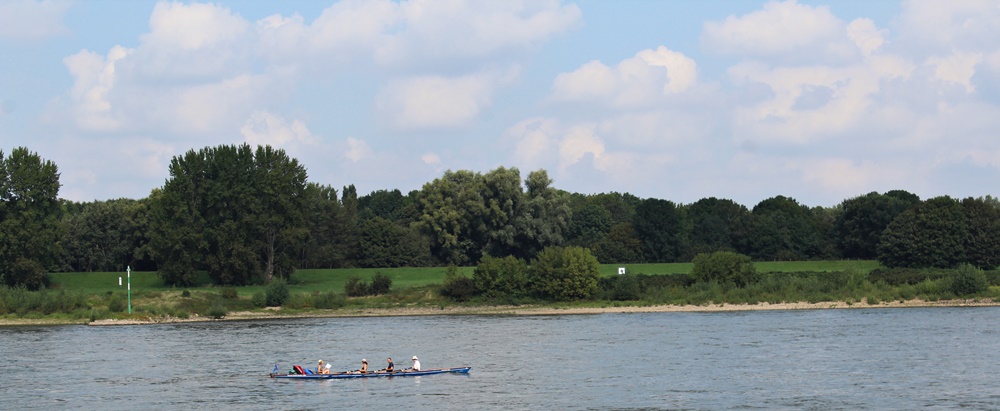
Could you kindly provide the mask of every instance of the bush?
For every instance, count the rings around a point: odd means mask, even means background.
[[[227,308],[220,304],[215,304],[204,314],[214,319],[220,319],[224,318],[227,314]]]
[[[719,251],[708,254],[700,254],[694,257],[691,275],[697,282],[709,282],[716,281],[720,283],[731,283],[741,288],[759,281],[760,277],[749,256],[729,251]]]
[[[473,274],[473,284],[478,293],[485,294],[496,297],[514,297],[526,295],[529,286],[528,274],[529,270],[526,262],[513,256],[507,256],[503,258],[497,258],[489,256],[485,256],[476,268]]]
[[[181,297],[188,298],[192,295],[191,294],[189,290],[185,290],[181,293]]]
[[[456,301],[467,301],[475,294],[476,288],[473,279],[467,277],[463,275],[458,271],[457,267],[453,265],[449,265],[445,273],[444,282],[441,291],[441,295]]]
[[[266,307],[267,303],[267,298],[265,292],[261,291],[257,291],[259,292],[254,293],[252,297],[252,302],[255,308],[262,308]]]
[[[388,294],[390,290],[392,281],[388,276],[380,272],[376,272],[373,277],[369,290],[369,295],[377,295]]]
[[[984,271],[969,264],[963,263],[958,268],[953,275],[950,290],[958,297],[974,295],[985,291],[990,287]]]
[[[274,278],[267,287],[265,293],[266,296],[265,301],[265,306],[275,306],[273,307],[281,306],[286,302],[290,294],[286,280],[279,278]]]
[[[126,304],[125,299],[117,295],[112,295],[108,301],[108,308],[110,312],[116,313],[120,313],[126,309]]]
[[[598,291],[598,282],[600,277],[597,260],[588,249],[580,247],[547,247],[540,252],[532,262],[529,273],[533,290],[538,296],[559,301],[565,301],[590,298]]]
[[[349,297],[354,297],[363,296],[367,295],[369,288],[367,284],[360,276],[356,275],[352,275],[348,277],[345,283],[345,294]]]
[[[236,299],[238,298],[238,294],[236,289],[232,287],[226,287],[224,288],[223,288],[220,294],[223,299],[227,299],[229,300]]]
[[[342,296],[332,291],[321,293],[319,293],[314,297],[313,306],[318,309],[331,309],[343,307],[346,303]]]
[[[636,300],[641,299],[642,289],[642,285],[639,278],[636,275],[629,273],[618,276],[614,279],[612,289],[611,287],[610,299],[619,301]]]

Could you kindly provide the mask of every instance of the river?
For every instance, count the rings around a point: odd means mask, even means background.
[[[722,312],[714,313],[650,313],[540,316],[449,316],[292,319],[100,327],[80,326],[0,326],[0,409],[339,409],[347,407],[429,409],[713,409],[1000,409],[1000,384],[995,374],[1000,367],[1000,307],[981,307]],[[319,358],[342,370],[357,368],[364,356],[374,368],[382,368],[390,355],[399,367],[408,366],[412,355],[419,356],[424,368],[472,366],[469,375],[448,374],[417,377],[311,381],[274,380],[266,376],[276,364],[282,372],[297,364],[314,368]]]

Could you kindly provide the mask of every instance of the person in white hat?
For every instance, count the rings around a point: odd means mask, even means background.
[[[417,357],[418,356],[413,356],[412,358],[413,364],[411,368],[410,366],[410,370],[415,371],[420,371],[421,369],[421,365]]]

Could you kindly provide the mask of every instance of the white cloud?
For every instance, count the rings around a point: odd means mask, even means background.
[[[267,145],[274,147],[285,147],[291,144],[309,144],[314,143],[316,139],[302,121],[294,120],[290,123],[280,116],[264,111],[255,111],[247,120],[241,130],[246,142],[252,146]]]
[[[775,57],[795,61],[805,58],[811,60],[819,59],[835,61],[850,57],[855,50],[844,38],[844,23],[831,13],[828,6],[812,6],[799,4],[794,0],[788,0],[783,2],[771,1],[764,5],[763,10],[755,11],[739,17],[731,15],[722,22],[706,22],[703,27],[702,42],[709,49],[720,53],[746,56]]]
[[[559,164],[561,171],[580,161],[584,156],[589,154],[594,157],[594,162],[598,169],[602,169],[601,158],[605,152],[605,147],[600,138],[596,135],[592,126],[575,126],[566,131],[559,144]]]
[[[927,60],[927,64],[934,67],[934,75],[938,80],[963,86],[968,93],[974,92],[975,88],[971,81],[975,72],[975,68],[983,59],[983,53],[954,52],[950,55],[942,57],[932,57]]]
[[[137,72],[160,81],[167,79],[187,81],[205,81],[230,76],[235,72],[248,70],[250,63],[250,53],[256,41],[250,23],[226,8],[212,4],[161,2],[155,6],[149,21],[150,31],[142,36],[135,54],[135,68]]]
[[[425,164],[432,165],[436,165],[441,163],[441,159],[437,154],[428,152],[421,156],[421,161]]]
[[[111,49],[105,58],[85,50],[65,58],[64,63],[75,80],[73,87],[69,92],[70,103],[73,107],[73,116],[78,126],[86,130],[110,130],[115,128],[120,124],[112,110],[112,105],[109,95],[117,80],[117,64],[128,56],[131,51],[122,47],[116,46]]]
[[[947,54],[956,50],[965,51],[990,49],[994,50],[1000,47],[1000,38],[997,34],[997,29],[1000,25],[1000,8],[995,1],[985,0],[938,1],[930,0],[912,0],[901,2],[901,12],[894,20],[902,50],[917,56]]]
[[[40,1],[30,0],[7,0],[0,3],[0,40],[20,41],[27,40],[36,40],[65,35],[71,33],[63,21],[64,14],[69,8],[71,3],[64,1],[58,1],[44,0]]]
[[[561,73],[554,79],[551,99],[558,101],[595,102],[609,101],[613,106],[624,107],[645,105],[661,100],[664,96],[684,92],[697,83],[697,64],[685,55],[660,46],[655,50],[644,50],[637,53],[634,57],[621,61],[613,69],[598,61],[592,61],[569,73]]]
[[[468,124],[480,115],[482,111],[491,105],[496,80],[490,75],[481,74],[451,78],[440,76],[422,76],[393,81],[380,92],[377,105],[379,110],[397,129],[427,129],[460,127]]]
[[[848,36],[866,56],[870,55],[882,47],[885,42],[884,36],[887,31],[878,29],[872,19],[860,18],[851,22],[846,28]]]
[[[358,163],[362,160],[370,159],[373,157],[374,153],[372,149],[365,141],[352,137],[348,137],[345,143],[347,148],[343,152],[343,157],[354,163]]]

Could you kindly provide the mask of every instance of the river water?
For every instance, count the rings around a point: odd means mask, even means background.
[[[1000,409],[1000,308],[952,308],[860,309],[699,313],[651,313],[543,316],[448,316],[302,319],[101,327],[79,326],[0,327],[0,409],[339,409],[349,407],[431,409],[818,409]],[[424,368],[472,366],[470,375],[448,374],[417,377],[311,381],[273,380],[266,376],[276,364],[284,372],[294,364],[315,367],[318,359],[333,363],[335,370],[355,369],[365,356],[373,368],[383,368],[386,356],[392,356],[398,367],[407,366],[412,355],[419,356]]]

